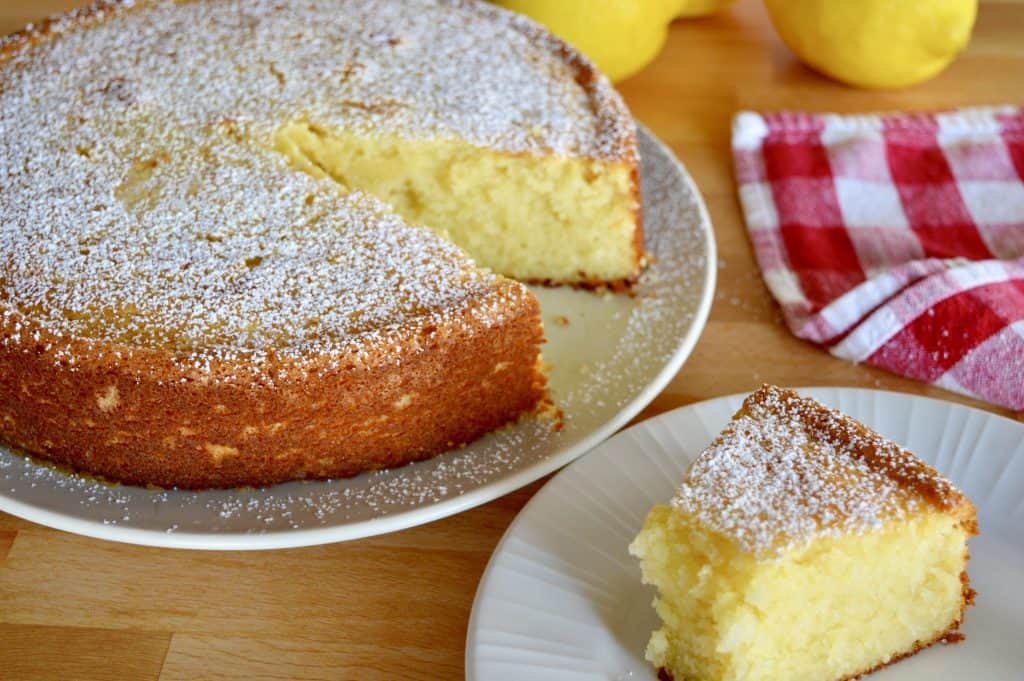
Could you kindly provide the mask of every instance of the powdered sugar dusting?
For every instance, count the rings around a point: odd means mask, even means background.
[[[298,0],[226,0],[218,2],[148,2],[138,8],[108,6],[108,17],[85,30],[76,27],[76,15],[45,27],[58,36],[17,50],[18,38],[7,40],[0,101],[0,294],[7,308],[59,336],[171,349],[190,356],[191,367],[203,369],[210,359],[258,358],[265,347],[293,356],[349,349],[353,340],[460,306],[492,287],[494,277],[476,270],[462,253],[427,230],[404,225],[374,199],[357,193],[341,196],[336,185],[296,172],[272,147],[276,130],[300,117],[330,128],[414,136],[456,136],[478,144],[517,153],[557,153],[609,158],[628,156],[631,124],[618,97],[603,78],[581,87],[571,65],[557,55],[558,45],[520,17],[474,2],[427,0],[327,3]]]
[[[789,547],[801,545],[816,536],[863,532],[881,527],[887,521],[903,517],[926,503],[949,509],[963,496],[951,484],[910,453],[846,417],[792,391],[766,386],[747,398],[739,414],[694,463],[687,478],[671,503],[755,554],[779,554]]]
[[[545,317],[564,315],[572,320],[568,327],[549,326],[545,357],[552,364],[550,390],[564,414],[565,428],[557,432],[547,419],[525,419],[458,450],[399,469],[370,473],[346,480],[292,482],[264,489],[186,491],[114,486],[38,464],[15,453],[0,449],[0,508],[30,515],[24,509],[39,509],[103,527],[103,536],[163,545],[219,547],[295,545],[363,536],[399,526],[411,525],[434,517],[431,505],[450,504],[437,514],[446,515],[495,497],[499,486],[513,476],[529,474],[518,482],[523,485],[570,461],[565,453],[614,420],[632,416],[644,405],[637,400],[679,352],[680,345],[695,341],[702,304],[710,299],[709,261],[710,229],[701,211],[699,198],[670,153],[641,130],[641,174],[648,251],[656,257],[637,288],[637,297],[599,296],[580,291],[536,288]],[[600,328],[587,343],[572,334],[587,334],[587,328]],[[302,532],[324,528],[325,534],[315,538]]]

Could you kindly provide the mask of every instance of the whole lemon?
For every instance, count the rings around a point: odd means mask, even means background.
[[[603,73],[613,81],[619,81],[635,73],[652,61],[662,48],[667,38],[668,24],[680,11],[680,0],[605,0],[601,2],[590,0],[495,0],[496,4],[525,14],[538,21],[589,57]]]
[[[808,65],[843,82],[867,88],[896,88],[908,86],[931,78],[943,70],[968,43],[977,12],[977,0],[765,0],[776,30],[793,52]]]

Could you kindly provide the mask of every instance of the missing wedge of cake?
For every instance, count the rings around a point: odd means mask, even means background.
[[[966,571],[968,537],[977,533],[975,507],[959,490],[911,453],[838,412],[788,390],[766,386],[749,396],[726,429],[698,458],[670,503],[653,508],[629,551],[640,559],[644,582],[658,587],[655,606],[664,626],[653,633],[645,653],[662,677],[682,681],[739,681],[771,679],[834,681],[856,678],[940,641],[955,642],[965,609],[973,600]]]

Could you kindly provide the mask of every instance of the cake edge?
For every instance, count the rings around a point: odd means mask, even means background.
[[[126,484],[201,489],[269,485],[291,480],[351,477],[370,470],[398,467],[456,449],[527,415],[542,412],[547,404],[547,380],[540,357],[543,332],[538,301],[523,285],[499,278],[486,294],[468,299],[462,307],[400,327],[390,337],[356,347],[340,356],[318,353],[296,358],[271,356],[261,364],[221,360],[209,368],[190,368],[187,359],[162,350],[139,350],[107,342],[52,336],[13,315],[0,316],[0,436],[5,443],[30,455],[98,477]],[[494,303],[506,305],[495,315]]]

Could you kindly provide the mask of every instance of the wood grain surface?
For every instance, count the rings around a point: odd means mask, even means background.
[[[110,543],[63,533],[0,514],[0,679],[162,679],[457,679],[463,676],[464,639],[475,589],[489,556],[508,524],[542,483],[536,483],[489,504],[448,519],[387,536],[322,547],[253,553],[171,551]],[[891,389],[968,403],[1024,421],[1018,416],[876,370],[839,360],[789,335],[760,278],[741,221],[729,155],[730,118],[739,108],[853,111],[936,109],[967,105],[1024,103],[1024,0],[983,3],[971,48],[937,79],[906,91],[890,93],[851,89],[820,77],[797,63],[774,34],[758,0],[741,0],[729,13],[710,19],[674,23],[668,45],[654,64],[619,87],[637,117],[673,148],[693,174],[709,205],[720,253],[718,289],[708,325],[690,361],[637,420],[689,403],[754,388],[764,381],[787,385],[838,385]],[[77,3],[58,0],[0,1],[0,34]]]

